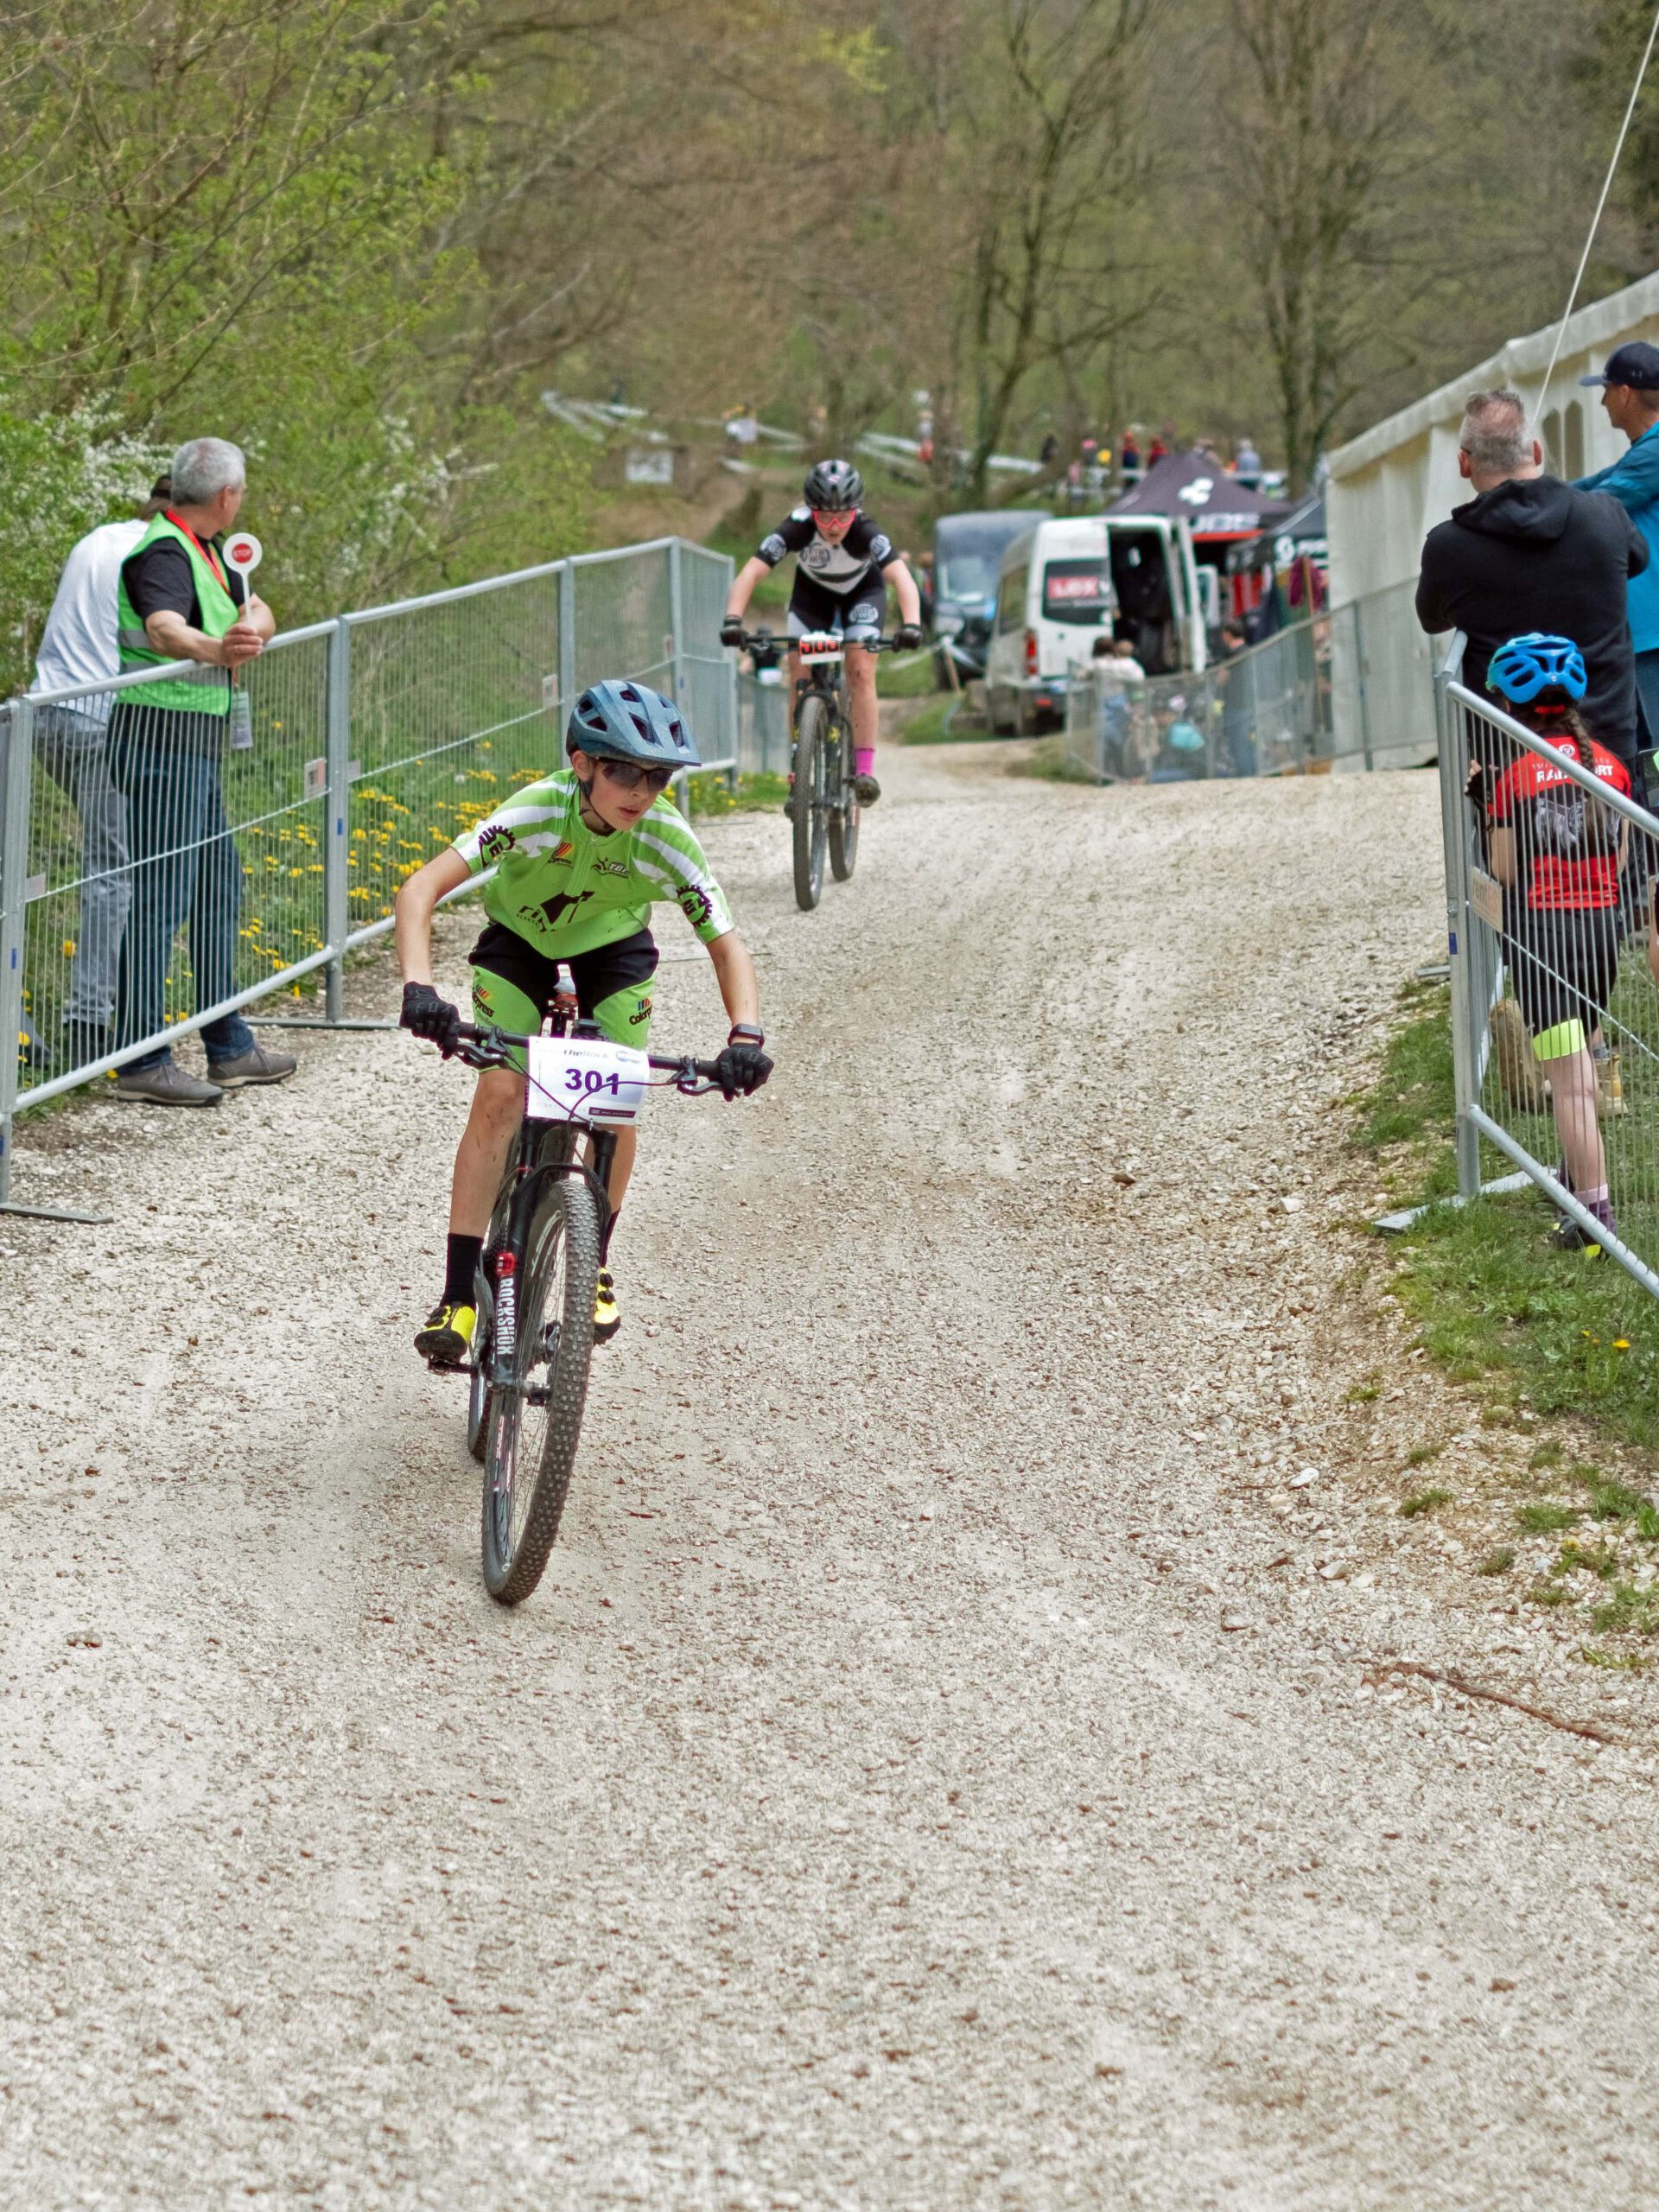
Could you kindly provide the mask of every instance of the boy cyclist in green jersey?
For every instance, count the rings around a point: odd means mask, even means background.
[[[493,867],[482,899],[488,923],[473,950],[474,1022],[534,1035],[551,1006],[559,964],[570,969],[581,1012],[615,1042],[645,1049],[658,951],[647,925],[652,903],[673,899],[709,950],[732,1029],[715,1065],[725,1096],[748,1096],[766,1082],[772,1065],[764,1052],[755,969],[696,837],[665,792],[673,774],[701,762],[696,743],[674,703],[641,684],[607,680],[581,695],[566,728],[569,766],[525,786],[407,880],[397,898],[397,941],[404,982],[401,1024],[448,1052],[455,1045],[462,1016],[432,985],[429,925],[439,899]],[[524,1104],[523,1069],[481,1071],[454,1165],[443,1294],[414,1344],[431,1364],[458,1365],[467,1358],[475,1325],[474,1281],[493,1203]],[[620,1325],[608,1245],[635,1155],[636,1130],[618,1129],[595,1306],[594,1341],[612,1338]]]

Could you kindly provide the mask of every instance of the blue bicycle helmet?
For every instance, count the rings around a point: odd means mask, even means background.
[[[576,701],[566,728],[567,753],[581,749],[595,758],[607,758],[681,769],[699,767],[702,757],[696,741],[675,703],[648,687],[626,680],[606,679],[586,689]]]
[[[1573,702],[1582,700],[1587,690],[1586,669],[1580,649],[1568,638],[1551,633],[1532,632],[1510,639],[1493,653],[1487,673],[1487,689],[1515,704],[1530,704],[1548,693],[1560,694]]]

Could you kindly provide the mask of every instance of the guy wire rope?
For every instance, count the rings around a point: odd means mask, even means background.
[[[1554,343],[1535,411],[1535,419],[1541,423],[1545,415],[1547,399],[1568,322],[1573,313],[1599,224],[1634,115],[1640,92],[1659,33],[1659,7],[1656,10],[1644,51],[1633,83],[1619,131],[1581,254],[1565,310],[1557,328]]]

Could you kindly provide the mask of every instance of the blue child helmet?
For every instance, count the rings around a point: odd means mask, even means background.
[[[650,766],[668,766],[676,770],[700,766],[702,754],[676,703],[650,688],[626,679],[606,679],[586,689],[576,701],[566,728],[567,753],[580,748],[594,757],[630,760]]]
[[[1570,639],[1553,633],[1530,632],[1510,639],[1497,648],[1490,663],[1486,679],[1488,690],[1515,703],[1529,704],[1548,692],[1558,692],[1574,702],[1582,700],[1588,688],[1586,667],[1580,649]]]

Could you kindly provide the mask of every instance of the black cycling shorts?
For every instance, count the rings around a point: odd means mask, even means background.
[[[791,639],[813,631],[841,632],[850,637],[879,637],[886,611],[886,588],[878,572],[873,569],[853,589],[844,594],[833,592],[798,566],[788,609],[788,630]]]
[[[1527,910],[1513,918],[1504,935],[1503,947],[1513,987],[1533,1039],[1535,1053],[1541,1058],[1559,1058],[1582,1048],[1605,1014],[1616,982],[1618,959],[1618,909]]]
[[[658,949],[648,928],[586,952],[551,959],[505,925],[491,920],[469,955],[474,969],[474,1018],[478,1026],[497,1026],[511,1034],[531,1034],[552,1007],[558,966],[568,966],[575,983],[580,1016],[595,1020],[613,1042],[647,1048],[652,1007],[650,984],[658,961]]]

